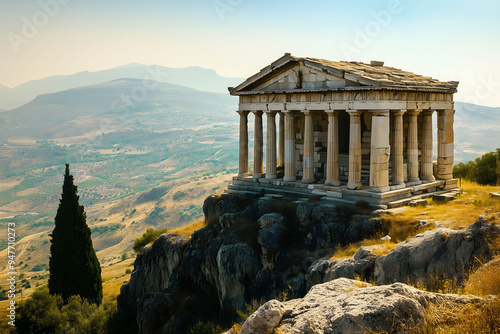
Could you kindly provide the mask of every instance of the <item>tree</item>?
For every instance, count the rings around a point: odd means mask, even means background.
[[[464,163],[460,163],[454,166],[454,176],[460,178],[464,178],[478,183],[482,185],[493,185],[500,184],[500,149],[497,149],[496,152],[487,153],[473,161],[470,161],[465,164]]]
[[[64,300],[68,301],[71,296],[78,295],[92,303],[100,304],[102,300],[102,284],[100,264],[94,250],[91,238],[91,231],[86,223],[86,216],[83,205],[79,205],[79,197],[77,193],[77,187],[73,183],[73,176],[69,174],[69,165],[66,163],[66,168],[59,207],[55,219],[55,227],[51,235],[51,255],[49,263],[50,275],[48,285],[51,294],[60,294]]]

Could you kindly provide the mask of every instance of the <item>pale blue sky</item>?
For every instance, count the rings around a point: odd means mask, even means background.
[[[443,81],[456,80],[461,82],[456,100],[500,107],[500,0],[452,1],[405,0],[295,1],[231,0],[194,0],[178,1],[156,0],[141,1],[135,0],[26,0],[21,3],[0,3],[0,84],[12,87],[27,81],[57,74],[69,74],[86,70],[95,71],[134,62],[174,67],[199,66],[216,70],[221,76],[248,77],[288,51],[297,56],[305,56],[335,60],[355,60],[359,61],[384,60],[387,65],[434,77]],[[53,5],[44,10],[42,4],[55,4],[59,6],[52,14]],[[25,27],[33,23],[39,24],[35,32]]]

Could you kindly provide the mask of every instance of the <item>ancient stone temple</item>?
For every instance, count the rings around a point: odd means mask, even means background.
[[[392,206],[404,204],[430,196],[456,190],[457,181],[452,176],[454,156],[454,110],[453,95],[457,90],[458,82],[442,82],[432,78],[385,66],[383,62],[373,61],[369,64],[358,62],[341,62],[310,58],[300,58],[286,54],[238,86],[229,88],[230,94],[239,96],[239,175],[233,179],[228,192],[254,192],[270,194],[287,193],[332,200],[353,202],[361,198],[372,204]],[[248,117],[253,117],[253,167],[250,169]],[[434,139],[437,139],[436,161],[434,158]],[[263,120],[266,124],[265,146]],[[433,117],[437,117],[437,129],[434,124]]]

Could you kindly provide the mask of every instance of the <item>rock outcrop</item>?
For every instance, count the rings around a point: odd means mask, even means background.
[[[368,246],[360,247],[352,257],[347,259],[329,260],[320,259],[312,264],[306,276],[307,290],[308,290],[314,285],[319,283],[326,282],[342,277],[353,279],[357,277],[367,280],[372,278],[373,271],[377,257],[377,256],[373,249],[384,246],[374,245],[376,246]]]
[[[400,244],[388,254],[377,258],[374,251],[378,246],[361,247],[350,259],[328,260],[318,260],[310,267],[306,276],[307,290],[316,284],[330,281],[340,277],[354,278],[358,276],[366,280],[372,280],[378,285],[400,282],[426,285],[431,285],[451,279],[454,283],[461,286],[467,273],[481,264],[490,260],[494,255],[488,244],[487,237],[500,233],[500,228],[489,223],[482,216],[466,230],[454,230],[446,228],[440,228],[424,232]]]
[[[160,236],[152,246],[146,246],[137,257],[134,263],[134,270],[128,283],[122,286],[118,298],[118,304],[121,305],[130,303],[135,305],[138,299],[148,292],[158,292],[165,291],[168,286],[172,272],[177,268],[180,262],[185,248],[189,239],[175,234],[165,234]]]
[[[479,265],[490,260],[493,255],[487,241],[487,237],[500,232],[500,227],[489,224],[482,215],[475,223],[465,230],[456,230],[441,228],[424,232],[411,239],[401,243],[388,254],[378,258],[375,264],[374,273],[374,280],[378,285],[396,282],[410,282],[428,285],[431,280],[453,279],[457,284],[462,284],[466,274]]]
[[[437,303],[447,302],[460,303],[472,303],[481,302],[481,298],[473,296],[453,295],[440,294],[422,291],[401,283],[382,286],[373,286],[367,283],[345,278],[340,278],[329,282],[313,286],[304,298],[289,301],[281,303],[276,300],[271,300],[263,305],[244,322],[240,334],[262,334],[269,333],[279,325],[282,333],[310,334],[317,333],[331,334],[381,332],[401,333],[410,332],[421,332],[426,326],[426,309],[430,302]]]

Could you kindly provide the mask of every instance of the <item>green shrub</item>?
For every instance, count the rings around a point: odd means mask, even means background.
[[[217,324],[207,321],[205,322],[199,321],[187,332],[190,334],[219,334],[223,332],[223,330],[221,326]]]
[[[132,270],[130,269],[126,269],[125,273],[128,274],[132,273]]]
[[[44,264],[35,264],[37,265],[33,266],[32,271],[39,271],[48,270],[49,268],[48,264],[42,263]]]
[[[133,248],[134,252],[138,254],[146,245],[153,242],[161,235],[165,233],[167,233],[168,229],[167,228],[159,230],[155,230],[154,228],[148,228],[144,234],[139,238],[135,240]]]
[[[105,311],[94,304],[90,304],[84,299],[78,296],[71,296],[65,305],[60,295],[50,295],[47,287],[37,290],[28,298],[18,304],[17,309],[16,329],[18,334],[31,333],[105,333],[108,315]]]
[[[124,228],[126,226],[122,224],[108,224],[110,225],[94,227],[91,230],[93,235],[99,234],[103,234],[120,230]]]
[[[121,257],[121,260],[124,261],[130,257],[130,254],[128,252],[124,252]]]

